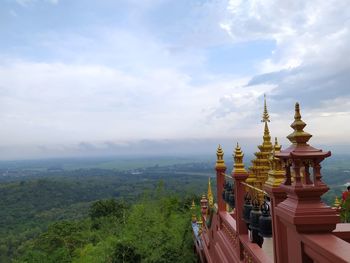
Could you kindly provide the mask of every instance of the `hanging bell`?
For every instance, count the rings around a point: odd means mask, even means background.
[[[225,200],[228,204],[229,202],[229,197],[232,191],[232,189],[230,183],[228,183],[225,195]]]
[[[259,219],[261,215],[262,214],[260,210],[260,206],[259,202],[257,198],[255,198],[252,203],[253,207],[250,213],[250,228],[254,230],[259,230]]]
[[[231,191],[229,198],[229,204],[231,208],[235,208],[235,197],[233,193]]]
[[[222,197],[225,202],[225,197],[227,186],[227,182],[224,182],[223,187]]]
[[[249,194],[250,193],[246,193],[245,198],[244,196],[245,201],[243,209],[243,217],[244,221],[248,224],[250,223],[250,213],[252,209],[251,198]]]
[[[260,236],[268,238],[272,237],[272,222],[270,212],[270,208],[269,204],[265,201],[264,201],[260,208],[262,213],[262,214],[259,219],[259,235],[262,235]]]

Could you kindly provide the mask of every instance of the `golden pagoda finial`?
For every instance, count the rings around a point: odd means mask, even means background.
[[[263,144],[266,145],[266,144],[271,145],[271,138],[267,122],[265,122],[264,132],[263,139]]]
[[[264,123],[269,122],[270,122],[269,116],[267,108],[266,98],[266,94],[264,94],[264,109],[261,122],[266,122]]]
[[[197,221],[196,212],[196,208],[194,200],[192,200],[191,210],[192,212],[192,222],[196,222]]]
[[[299,145],[306,145],[309,140],[312,136],[312,135],[308,133],[303,130],[306,125],[306,123],[301,120],[301,117],[299,104],[298,101],[295,105],[295,111],[294,122],[290,125],[294,130],[295,131],[286,137],[294,144]]]
[[[233,155],[234,161],[234,166],[233,173],[246,173],[246,171],[244,167],[243,159],[244,155],[237,141],[237,147],[236,145],[235,151]]]
[[[333,206],[335,208],[339,208],[341,204],[337,196],[336,195],[335,200]]]
[[[213,207],[214,203],[214,200],[212,192],[211,185],[210,176],[208,179],[208,190],[207,194],[208,198],[209,207]]]
[[[284,181],[285,177],[285,172],[282,166],[281,160],[274,155],[279,152],[280,152],[282,146],[278,143],[277,137],[275,137],[275,143],[269,159],[271,169],[268,173],[268,178],[265,184],[273,187],[277,187]]]
[[[274,151],[279,152],[280,151],[282,146],[280,145],[279,145],[277,137],[275,137]]]
[[[216,168],[222,168],[222,169],[226,168],[226,166],[223,158],[224,154],[223,150],[222,149],[220,143],[217,149],[217,153],[216,153],[217,155]]]

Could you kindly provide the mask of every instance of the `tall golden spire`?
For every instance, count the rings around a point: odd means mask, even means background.
[[[264,122],[264,131],[263,142],[264,146],[266,144],[271,145],[271,138],[270,133],[267,122],[270,122],[269,116],[267,108],[266,98],[266,94],[264,94],[264,109],[261,122]]]
[[[216,168],[226,168],[226,166],[223,158],[224,154],[223,150],[222,149],[220,143],[217,149],[217,153],[216,153],[217,155]]]
[[[307,145],[307,143],[312,136],[312,135],[308,133],[303,131],[304,127],[305,129],[306,123],[301,120],[301,117],[299,104],[298,101],[295,105],[295,111],[294,122],[290,125],[294,130],[295,131],[286,137],[294,144],[297,145]]]
[[[246,173],[246,171],[244,167],[243,159],[244,155],[238,143],[237,143],[234,154],[233,153],[234,162],[234,166],[233,173]]]
[[[266,122],[264,123],[269,122],[270,122],[269,116],[267,108],[266,98],[266,94],[264,94],[264,109],[261,122]]]
[[[214,200],[211,187],[211,181],[209,176],[208,181],[208,188],[207,195],[208,199],[209,207],[213,207],[214,203]]]
[[[269,144],[267,145],[271,145],[271,138],[270,133],[267,122],[265,122],[264,128],[263,143],[264,145]]]
[[[269,160],[271,169],[268,173],[268,180],[264,183],[273,187],[277,187],[284,181],[285,177],[285,172],[282,166],[281,160],[279,158],[275,157],[275,154],[280,152],[282,146],[278,143],[277,137],[275,137],[275,143]]]
[[[246,182],[254,185],[257,187],[262,187],[262,184],[267,180],[268,176],[268,172],[270,169],[269,163],[269,159],[273,146],[271,142],[271,138],[268,123],[270,119],[267,108],[266,96],[264,93],[264,108],[261,122],[265,123],[264,124],[264,129],[263,140],[262,144],[258,146],[259,151],[255,153],[255,157],[252,161],[252,165],[249,169],[249,175]]]

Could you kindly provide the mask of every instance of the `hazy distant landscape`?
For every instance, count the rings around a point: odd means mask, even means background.
[[[1,174],[0,183],[0,262],[6,262],[23,254],[23,245],[28,241],[39,236],[53,222],[63,220],[82,220],[88,216],[89,208],[94,201],[113,198],[124,202],[130,205],[140,201],[147,196],[151,199],[160,183],[169,197],[175,195],[182,200],[188,200],[197,199],[206,189],[208,177],[216,175],[213,172],[214,163],[197,159],[160,157],[158,158],[136,158],[116,159],[110,158],[100,159],[72,159],[17,161],[1,162],[0,167]]]
[[[31,241],[39,236],[51,225],[56,221],[69,220],[84,220],[88,215],[91,204],[96,201],[113,198],[131,205],[141,201],[146,197],[151,198],[155,195],[156,189],[161,185],[168,196],[176,196],[182,200],[199,200],[199,196],[207,190],[208,177],[212,178],[213,190],[215,190],[215,155],[210,160],[208,156],[204,158],[182,158],[174,157],[113,159],[115,158],[63,159],[0,162],[0,248],[1,262],[7,262],[12,258],[20,257],[27,249]],[[344,189],[344,184],[350,181],[350,155],[335,155],[325,162],[323,168],[323,179],[331,188],[329,192],[324,195],[324,199],[330,206],[334,201],[335,195],[339,196]],[[227,159],[228,173],[231,171],[232,161]]]

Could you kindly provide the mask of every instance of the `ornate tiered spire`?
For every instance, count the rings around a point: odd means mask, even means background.
[[[299,104],[298,101],[295,105],[295,112],[294,121],[291,125],[291,126],[294,130],[295,131],[286,137],[294,144],[297,145],[306,145],[309,140],[312,136],[312,135],[308,133],[303,130],[306,125],[306,123],[301,120],[301,117]]]
[[[224,154],[223,150],[222,149],[220,143],[217,149],[217,155],[216,168],[226,168],[226,166],[223,158]]]
[[[282,146],[280,145],[279,145],[277,137],[275,137],[274,151],[280,151]]]
[[[246,173],[246,171],[244,167],[243,159],[244,155],[238,143],[237,143],[234,154],[233,153],[234,162],[234,166],[233,173]]]
[[[213,207],[214,203],[214,200],[212,192],[211,185],[210,177],[209,176],[208,183],[208,190],[207,194],[208,198],[209,207]]]
[[[267,123],[271,121],[268,113],[266,100],[266,96],[264,93],[264,108],[261,122],[262,121],[264,124],[264,128],[263,143],[257,147],[260,151],[255,153],[256,158],[252,161],[252,165],[249,170],[250,170],[249,176],[245,182],[255,185],[261,189],[263,183],[267,180],[268,174],[269,168],[270,170],[269,163],[269,159],[273,146],[271,142],[271,138],[269,128]]]
[[[266,122],[264,123],[269,122],[270,122],[269,116],[267,108],[266,98],[266,94],[264,94],[264,109],[261,122]]]
[[[269,158],[271,170],[268,173],[268,180],[264,183],[273,187],[277,187],[284,181],[285,177],[285,172],[282,166],[281,160],[274,156],[280,152],[282,146],[278,143],[277,137],[275,137],[275,142],[270,158]]]
[[[266,97],[265,93],[264,95],[264,109],[261,122],[264,122],[264,132],[263,141],[263,145],[271,145],[271,138],[269,128],[267,123],[270,122],[269,116],[267,108]]]
[[[265,122],[264,132],[263,141],[263,145],[271,145],[271,138],[267,122]]]

